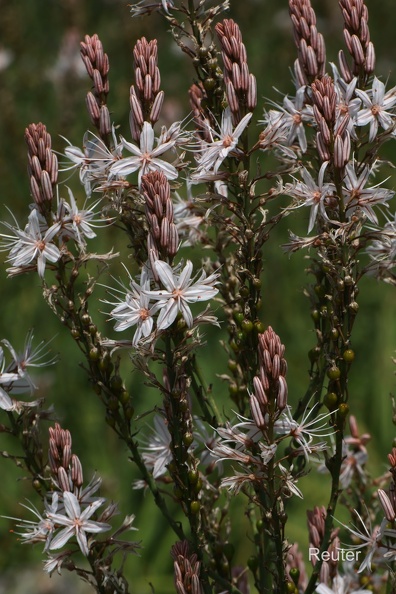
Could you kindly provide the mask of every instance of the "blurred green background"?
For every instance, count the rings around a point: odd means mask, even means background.
[[[129,87],[133,77],[131,52],[137,37],[157,38],[160,44],[159,61],[166,98],[164,109],[165,124],[183,118],[188,112],[187,90],[193,79],[193,67],[176,46],[159,15],[132,20],[125,0],[0,0],[0,218],[11,219],[5,207],[9,207],[23,226],[30,201],[26,168],[26,150],[23,137],[24,129],[31,122],[43,121],[52,135],[55,150],[63,150],[64,142],[58,135],[66,136],[73,144],[81,145],[83,134],[90,124],[85,108],[85,94],[91,87],[79,57],[79,42],[85,34],[98,33],[110,60],[110,104],[113,119],[128,138]],[[74,450],[82,459],[87,478],[96,470],[104,479],[104,495],[119,500],[122,514],[136,513],[137,539],[144,541],[143,558],[130,560],[131,592],[142,594],[151,592],[150,581],[159,594],[173,591],[169,550],[174,539],[144,493],[132,491],[131,485],[136,476],[124,448],[104,423],[102,409],[79,366],[81,357],[69,335],[42,301],[39,282],[36,276],[7,279],[4,265],[0,270],[1,305],[0,338],[7,338],[17,349],[22,347],[27,330],[34,328],[37,341],[53,338],[51,349],[60,354],[60,363],[37,376],[42,392],[55,407],[63,426],[72,430]],[[358,355],[351,374],[351,407],[362,427],[373,434],[370,450],[374,475],[386,470],[386,456],[394,438],[389,395],[393,388],[393,370],[391,358],[395,348],[395,319],[394,294],[391,288],[367,279],[361,286],[361,308],[356,326],[353,345]],[[302,295],[306,278],[302,254],[287,258],[278,247],[285,240],[290,222],[286,219],[266,247],[264,284],[266,291],[262,322],[272,325],[285,343],[289,367],[288,378],[291,402],[296,402],[306,386],[308,363],[307,352],[314,344],[307,299]],[[296,58],[286,0],[231,0],[230,16],[239,22],[247,49],[250,70],[257,76],[260,98],[276,100],[281,98],[275,89],[293,93],[289,69]],[[73,576],[54,576],[51,580],[40,571],[41,550],[20,545],[8,531],[12,525],[4,519],[0,521],[0,592],[41,594],[53,592],[91,591]],[[377,55],[377,74],[396,82],[395,0],[367,1],[370,14],[370,28]],[[8,460],[0,459],[2,482],[0,497],[0,514],[27,517],[18,502],[35,497],[29,484]],[[337,52],[342,46],[342,21],[336,0],[318,0],[312,3],[318,15],[318,26],[326,40],[329,61],[336,61]],[[326,503],[325,481],[311,476],[300,481],[300,488],[312,480],[315,488],[291,518],[292,539],[300,536],[306,540],[303,508]],[[211,349],[202,350],[203,364],[216,389],[220,388],[212,362],[225,357],[214,338]],[[138,411],[154,400],[136,375],[127,373]],[[105,321],[106,316],[99,313],[97,323],[110,337],[115,335]],[[110,229],[103,242],[118,249],[116,232]],[[0,450],[16,448],[0,434]],[[396,151],[387,146],[387,157],[396,161]],[[396,179],[393,175],[386,185],[396,186]],[[241,519],[240,537],[245,533]],[[98,303],[98,311],[106,308]]]

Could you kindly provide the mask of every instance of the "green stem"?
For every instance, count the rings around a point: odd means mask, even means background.
[[[192,387],[197,396],[198,401],[206,421],[214,427],[217,427],[219,423],[220,415],[218,408],[204,377],[200,366],[195,355],[194,354],[190,361],[190,369],[191,373]],[[199,384],[196,380],[196,377],[199,381]],[[212,414],[209,409],[209,407],[212,411]]]
[[[319,575],[323,560],[323,554],[328,548],[330,541],[331,534],[334,524],[334,515],[336,508],[340,491],[339,479],[343,457],[342,451],[343,441],[343,422],[340,418],[338,425],[338,430],[336,434],[336,450],[334,455],[328,463],[328,467],[331,473],[332,479],[331,492],[327,509],[323,539],[321,544],[316,563],[304,594],[312,594],[316,588]]]

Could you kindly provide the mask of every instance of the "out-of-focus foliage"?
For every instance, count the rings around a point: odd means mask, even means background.
[[[28,123],[42,121],[52,135],[57,151],[65,146],[60,134],[78,146],[90,124],[84,101],[89,81],[79,57],[79,42],[85,34],[98,33],[110,58],[110,105],[114,122],[128,129],[129,87],[132,81],[132,49],[137,37],[157,38],[159,43],[159,62],[166,98],[164,111],[170,122],[188,115],[187,90],[193,79],[193,69],[173,41],[159,15],[132,21],[125,0],[4,0],[0,4],[0,147],[1,219],[9,219],[6,204],[23,221],[30,201],[26,171],[26,149],[22,136]],[[50,347],[61,354],[59,363],[41,380],[43,395],[54,405],[63,425],[72,431],[76,450],[84,464],[107,478],[104,488],[108,494],[116,494],[124,513],[135,513],[150,567],[146,567],[136,558],[131,564],[136,592],[150,592],[149,578],[161,594],[172,590],[170,577],[164,582],[162,577],[170,565],[169,551],[172,540],[158,516],[153,522],[153,510],[143,493],[132,492],[131,485],[135,475],[111,430],[105,427],[101,408],[79,367],[79,354],[69,335],[42,302],[38,282],[29,277],[8,280],[3,266],[0,270],[1,304],[0,335],[21,348],[28,328],[34,327],[38,341],[56,336]],[[372,458],[386,469],[385,451],[393,444],[390,398],[393,375],[391,357],[395,342],[394,298],[388,286],[376,291],[375,281],[364,280],[365,293],[355,334],[356,350],[360,353],[351,377],[355,387],[350,404],[363,426],[370,420],[370,427],[378,427],[371,445]],[[267,298],[263,306],[262,321],[274,327],[286,345],[290,378],[303,391],[307,378],[308,359],[306,354],[315,342],[310,330],[308,303],[303,295],[305,279],[301,254],[289,259],[278,249],[287,234],[287,218],[282,224],[284,235],[267,244],[264,284],[267,289]],[[279,100],[276,89],[293,92],[289,69],[296,58],[286,0],[231,0],[231,16],[239,23],[248,52],[250,69],[257,77],[259,97]],[[377,74],[396,82],[395,0],[368,1],[371,32],[377,55]],[[0,534],[0,573],[9,570],[7,585],[0,583],[0,592],[22,592],[23,582],[14,569],[38,558],[32,549],[15,544],[12,548],[2,520]],[[319,26],[327,41],[328,60],[334,61],[343,42],[341,18],[336,0],[318,0],[313,3],[320,20]],[[23,512],[18,504],[29,490],[16,482],[22,475],[3,459],[1,465],[2,482],[0,509],[18,517]],[[130,387],[137,400],[156,398],[131,374]],[[43,575],[42,582],[28,588],[32,594],[50,592]],[[210,366],[217,356],[223,356],[219,345],[219,355],[207,351],[205,365]],[[299,518],[294,533],[300,537],[305,527],[305,518]],[[0,433],[0,451],[11,446]],[[114,235],[110,230],[104,241],[111,247]],[[60,592],[60,581],[53,577],[54,591]],[[111,331],[103,315],[103,332]],[[324,503],[313,499],[304,506]],[[296,401],[301,394],[295,393],[289,399]]]

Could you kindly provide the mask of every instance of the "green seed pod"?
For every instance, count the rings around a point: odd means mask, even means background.
[[[201,479],[202,478],[198,478],[197,482],[194,487],[193,490],[196,495],[201,491],[203,484],[203,483]]]
[[[235,360],[231,359],[229,359],[228,363],[228,367],[232,372],[236,372],[238,368],[238,365]]]
[[[199,513],[201,506],[200,502],[197,500],[193,500],[195,501],[191,501],[190,506],[190,510],[193,515],[197,515]]]
[[[89,359],[93,362],[95,362],[99,360],[100,354],[99,349],[95,347],[94,347],[90,349],[89,354]]]
[[[331,411],[335,410],[337,406],[338,401],[338,397],[336,393],[334,392],[329,392],[325,395],[324,399],[324,403],[327,408]]]
[[[184,318],[180,317],[177,323],[177,329],[180,330],[184,330],[186,327],[186,323],[184,319]]]
[[[216,69],[218,66],[218,62],[217,58],[212,58],[210,59],[207,61],[209,67],[212,71],[216,71]]]
[[[84,326],[89,326],[91,319],[89,315],[90,314],[85,313],[81,316],[81,320]]]
[[[311,317],[315,323],[319,321],[320,319],[320,314],[318,309],[315,309],[311,311]]]
[[[237,392],[239,391],[238,386],[236,383],[231,383],[229,386],[229,394],[232,396],[234,396],[239,393]]]
[[[99,367],[101,371],[105,371],[109,369],[110,362],[110,358],[107,352],[105,352],[105,353],[99,362]]]
[[[339,379],[341,375],[341,371],[340,370],[336,365],[333,365],[327,369],[327,376],[329,379],[334,381]]]
[[[186,432],[183,436],[183,442],[186,447],[188,447],[193,443],[194,439],[194,437],[192,433],[190,432]]]
[[[243,342],[245,337],[244,333],[241,331],[237,333],[237,341],[239,341],[239,343]]]
[[[122,378],[118,375],[113,375],[111,378],[110,382],[110,386],[112,390],[112,391],[116,392],[120,391],[123,387],[123,383]]]
[[[239,346],[233,338],[230,342],[230,348],[233,350],[231,351],[238,352],[239,350]]]
[[[300,570],[297,568],[291,568],[289,572],[289,574],[291,578],[296,586],[298,585],[298,581],[300,576]]]
[[[128,391],[126,390],[122,390],[119,396],[119,400],[122,405],[124,406],[129,403],[130,399],[130,396]]]
[[[128,405],[124,407],[124,414],[125,418],[129,421],[133,418],[134,414],[135,411],[133,406],[129,405]]]
[[[320,353],[320,348],[318,347],[314,347],[308,352],[308,356],[311,362],[312,363],[313,363],[319,359]]]
[[[199,476],[199,472],[196,470],[190,470],[188,473],[188,479],[191,485],[192,484],[196,484],[198,480]]]
[[[258,568],[258,564],[259,564],[257,556],[253,555],[252,555],[248,558],[247,563],[247,564],[250,570],[255,574]]]
[[[347,363],[351,363],[355,358],[355,354],[353,350],[352,349],[348,349],[343,352],[343,358]]]
[[[233,317],[236,323],[240,326],[244,320],[244,316],[242,312],[234,312],[233,315]]]
[[[262,284],[262,282],[260,278],[256,277],[253,280],[253,286],[258,289],[261,288]]]
[[[41,484],[39,480],[38,479],[34,479],[32,483],[34,488],[37,492],[40,492],[41,488]]]
[[[206,91],[210,91],[214,89],[216,85],[216,82],[214,78],[210,77],[208,77],[203,81],[203,85]]]
[[[245,319],[244,319],[241,324],[241,327],[244,334],[249,334],[253,329],[253,323],[251,320]]]
[[[343,419],[345,419],[349,412],[349,405],[345,403],[341,403],[338,408],[338,412],[339,416]]]

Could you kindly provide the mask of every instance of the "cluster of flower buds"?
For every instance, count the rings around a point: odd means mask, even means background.
[[[387,521],[393,523],[396,519],[396,491],[395,483],[392,481],[388,494],[384,489],[378,489],[378,498],[380,502],[384,512]]]
[[[375,56],[374,45],[370,40],[370,36],[368,24],[368,10],[363,0],[340,0],[339,2],[343,15],[345,25],[344,28],[344,37],[347,48],[353,60],[352,72],[348,65],[343,51],[339,51],[339,62],[341,73],[345,81],[349,83],[353,77],[363,73],[367,76],[374,72],[375,64]]]
[[[215,29],[220,41],[222,48],[222,56],[224,64],[224,79],[228,104],[231,111],[234,125],[240,122],[245,113],[253,111],[257,103],[257,85],[255,76],[249,72],[246,49],[242,41],[242,36],[238,25],[231,19],[226,19],[216,25]]]
[[[135,43],[134,50],[133,49],[135,77],[135,84],[130,87],[130,125],[132,138],[136,141],[140,140],[140,135],[142,130],[144,121],[149,121],[152,125],[157,122],[162,108],[164,97],[164,92],[160,90],[161,77],[157,64],[158,47],[155,39],[148,42],[144,36]]]
[[[89,115],[93,124],[99,132],[102,138],[104,138],[111,133],[111,123],[110,114],[106,103],[109,90],[108,71],[109,73],[109,62],[107,54],[104,53],[102,44],[97,34],[95,34],[91,37],[86,34],[85,41],[80,43],[80,53],[88,73],[93,82],[93,91],[87,92],[86,102]]]
[[[174,561],[175,584],[177,594],[185,594],[189,593],[194,594],[202,594],[203,591],[199,577],[200,571],[200,564],[195,553],[190,555],[187,541],[178,541],[171,549],[171,554]]]
[[[289,11],[293,25],[294,37],[298,52],[298,59],[295,63],[295,72],[299,86],[303,86],[324,75],[325,71],[326,54],[325,43],[322,34],[317,31],[316,24],[316,16],[311,4],[310,0],[289,0]]]
[[[378,489],[378,498],[384,511],[385,516],[388,522],[395,522],[396,518],[396,449],[394,446],[391,451],[388,455],[388,459],[390,466],[389,470],[392,478],[388,492],[382,489]]]
[[[324,506],[319,507],[315,506],[313,510],[307,510],[307,518],[310,548],[319,550],[323,541],[325,533],[325,522],[327,514],[326,510]],[[328,560],[323,560],[320,572],[320,582],[327,583],[331,577],[331,579],[335,577],[337,573],[338,560],[338,556],[337,552],[340,547],[340,542],[338,536],[339,529],[337,528],[332,531],[330,538],[330,543],[328,549]],[[314,554],[311,559],[314,566],[317,562],[317,558]]]
[[[83,483],[83,474],[81,462],[77,456],[72,453],[72,439],[69,431],[62,429],[60,425],[56,422],[55,427],[49,427],[49,465],[52,473],[56,478],[57,483],[61,491],[68,491],[73,492],[75,488],[79,489]]]
[[[287,405],[287,396],[288,392],[287,383],[285,377],[287,370],[287,363],[283,356],[285,348],[279,337],[269,325],[267,330],[258,336],[259,342],[258,348],[259,360],[259,374],[253,378],[254,392],[250,398],[250,403],[255,424],[262,430],[266,425],[266,415],[271,414],[276,420]]]
[[[148,240],[147,244],[149,257],[151,262],[159,259],[167,261],[168,259],[172,260],[173,256],[177,253],[179,241],[178,233],[174,220],[173,204],[170,193],[170,185],[165,175],[159,171],[155,171],[142,176],[141,192],[145,199],[146,216],[149,229]],[[156,268],[152,265],[153,270]]]
[[[341,169],[348,163],[351,147],[350,135],[348,129],[350,117],[348,112],[336,119],[337,95],[333,79],[330,76],[326,75],[320,79],[316,79],[311,85],[313,104],[313,109],[318,128],[316,139],[317,149],[322,162],[329,161],[332,157],[335,168]]]
[[[32,123],[25,130],[25,139],[28,146],[28,173],[30,180],[30,190],[35,203],[40,213],[45,217],[50,212],[55,188],[58,178],[58,160],[51,148],[51,135],[47,132],[45,124],[40,123],[36,124]]]
[[[288,576],[293,582],[297,584],[299,592],[304,591],[307,585],[308,581],[303,555],[299,549],[297,543],[293,543],[290,547],[287,552],[286,559],[286,571]]]
[[[391,452],[388,456],[389,463],[391,464],[390,473],[391,471],[392,476],[396,483],[396,447],[393,447]]]

